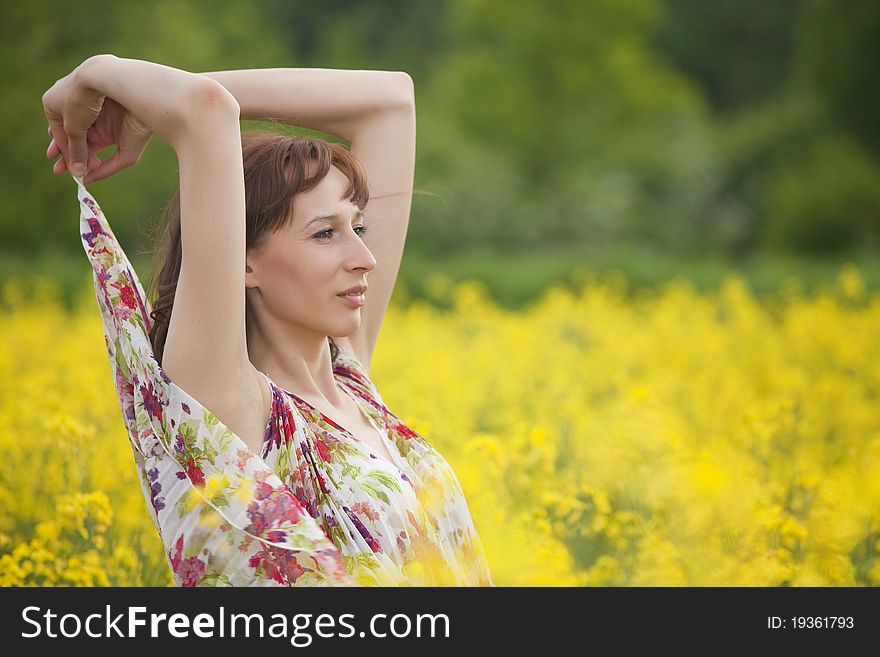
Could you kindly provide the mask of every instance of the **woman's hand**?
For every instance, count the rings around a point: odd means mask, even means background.
[[[85,184],[108,177],[117,171],[138,162],[152,134],[151,130],[119,103],[84,84],[81,72],[90,63],[91,57],[65,77],[58,80],[43,96],[44,111],[49,123],[48,132],[53,138],[47,151],[47,158],[52,159],[61,155],[61,159],[54,164],[53,172],[57,175],[69,170],[76,176],[84,176],[86,166],[90,174],[82,179]],[[117,145],[116,153],[106,162],[101,162],[96,153],[112,145]],[[76,170],[76,163],[85,163],[82,171]]]
[[[151,130],[124,107],[111,98],[105,97],[98,117],[86,133],[88,172],[82,182],[87,185],[95,181],[107,178],[124,168],[138,163],[153,134]],[[52,159],[56,158],[63,152],[53,136],[47,151],[47,158]],[[116,151],[108,160],[102,161],[98,158],[97,153],[112,145],[116,145]],[[65,158],[63,157],[56,161],[52,171],[58,176],[68,169]],[[50,124],[49,135],[53,134]]]

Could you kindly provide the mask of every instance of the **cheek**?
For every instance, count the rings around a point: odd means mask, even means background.
[[[266,261],[265,265],[272,279],[271,287],[272,291],[271,295],[273,303],[284,309],[284,315],[302,315],[302,306],[312,307],[316,304],[324,304],[332,301],[332,283],[334,279],[336,263],[329,251],[316,248],[290,248],[286,250],[278,250]]]
[[[272,302],[286,318],[300,322],[310,317],[314,318],[316,307],[327,303],[328,285],[326,279],[316,263],[302,261],[295,264],[288,262],[276,270],[277,274],[272,283]]]

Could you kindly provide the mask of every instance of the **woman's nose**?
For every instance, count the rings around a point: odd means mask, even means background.
[[[351,257],[355,266],[365,268],[369,271],[375,268],[377,262],[372,252],[360,236],[355,236],[353,240],[354,245]]]

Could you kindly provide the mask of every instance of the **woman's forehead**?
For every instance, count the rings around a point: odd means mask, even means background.
[[[331,167],[326,176],[311,189],[297,193],[292,199],[294,216],[299,218],[305,219],[318,212],[329,212],[344,211],[346,206],[353,205],[350,199],[344,197],[344,193],[350,184],[347,177],[335,167]]]

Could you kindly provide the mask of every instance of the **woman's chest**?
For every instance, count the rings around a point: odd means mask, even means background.
[[[355,441],[369,453],[385,460],[390,464],[396,467],[396,460],[390,452],[391,446],[388,442],[383,430],[379,428],[357,408],[337,418],[332,422],[341,426],[342,431]]]

